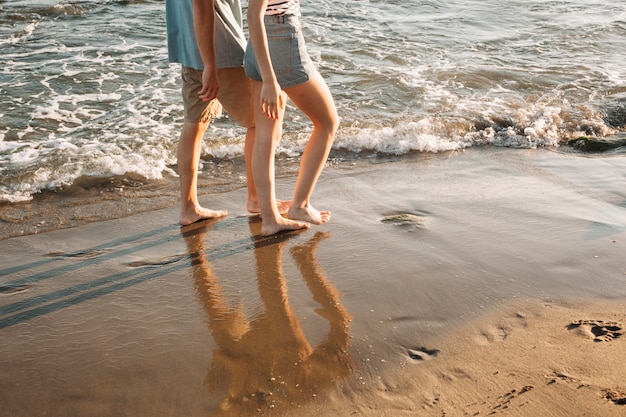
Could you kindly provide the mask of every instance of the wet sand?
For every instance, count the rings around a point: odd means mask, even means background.
[[[176,208],[148,211],[129,217],[0,241],[0,402],[3,416],[237,416],[260,415],[289,416],[626,416],[626,258],[626,159],[622,157],[585,157],[542,150],[479,149],[444,155],[429,155],[376,164],[331,166],[323,173],[313,204],[333,212],[331,223],[307,231],[266,238],[259,237],[260,219],[243,214],[245,189],[202,196],[207,206],[230,210],[229,218],[178,228]],[[280,179],[278,196],[284,199],[294,180]]]

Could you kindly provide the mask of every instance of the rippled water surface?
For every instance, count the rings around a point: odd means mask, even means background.
[[[338,161],[369,155],[401,155],[414,152],[438,152],[484,145],[530,148],[538,146],[558,147],[573,137],[585,135],[606,136],[625,131],[626,71],[622,61],[626,52],[626,5],[616,2],[465,1],[451,0],[436,2],[410,0],[389,1],[354,0],[302,2],[308,47],[334,95],[342,122],[332,156]],[[176,143],[181,125],[178,66],[167,64],[163,1],[101,0],[70,1],[43,0],[35,1],[0,1],[0,202],[26,201],[43,190],[52,190],[99,178],[150,182],[174,176]],[[226,161],[239,161],[243,148],[243,130],[226,117],[213,123],[204,146],[205,171],[220,170]],[[280,158],[298,157],[309,128],[302,115],[294,110],[288,112]],[[241,183],[241,162],[237,163],[229,182]]]

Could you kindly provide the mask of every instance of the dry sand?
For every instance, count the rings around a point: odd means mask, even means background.
[[[626,416],[626,169],[625,157],[589,158],[540,150],[522,151],[482,149],[374,164],[329,167],[316,190],[315,205],[333,210],[332,222],[305,232],[266,238],[258,237],[259,220],[242,214],[245,190],[209,195],[206,204],[231,210],[228,219],[178,228],[176,208],[141,213],[127,218],[0,241],[0,416],[307,416]],[[285,198],[293,180],[280,181],[279,196]]]

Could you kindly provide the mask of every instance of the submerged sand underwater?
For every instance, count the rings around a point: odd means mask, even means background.
[[[314,205],[334,212],[331,222],[308,231],[267,238],[258,237],[259,219],[244,214],[245,189],[203,196],[206,205],[228,208],[232,214],[223,220],[178,228],[176,208],[144,212],[130,217],[0,241],[3,260],[0,270],[0,403],[6,416],[219,416],[273,415],[278,416],[470,416],[477,415],[626,416],[626,336],[626,160],[622,157],[585,157],[543,150],[478,149],[377,164],[327,167],[315,193]],[[287,197],[293,179],[280,179],[279,197]]]

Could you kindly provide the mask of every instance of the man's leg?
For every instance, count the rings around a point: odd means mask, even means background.
[[[182,66],[181,77],[183,82],[182,93],[184,112],[184,121],[178,145],[177,155],[178,163],[178,171],[180,179],[181,207],[179,221],[180,225],[187,225],[200,220],[225,216],[228,213],[224,210],[210,210],[200,206],[197,196],[197,183],[198,169],[201,153],[201,148],[203,137],[211,119],[219,116],[221,112],[221,106],[217,100],[207,102],[200,99],[198,94],[202,86],[202,71]]]
[[[246,167],[247,183],[247,211],[250,213],[259,213],[260,211],[254,178],[252,174],[252,153],[254,146],[256,131],[255,127],[247,128],[244,147],[244,155]]]
[[[184,122],[178,146],[178,171],[180,180],[181,202],[181,207],[179,221],[180,225],[187,225],[203,219],[216,218],[227,215],[227,210],[211,210],[200,206],[197,196],[197,180],[203,134],[208,126],[209,122],[205,122],[193,123],[188,121]]]

